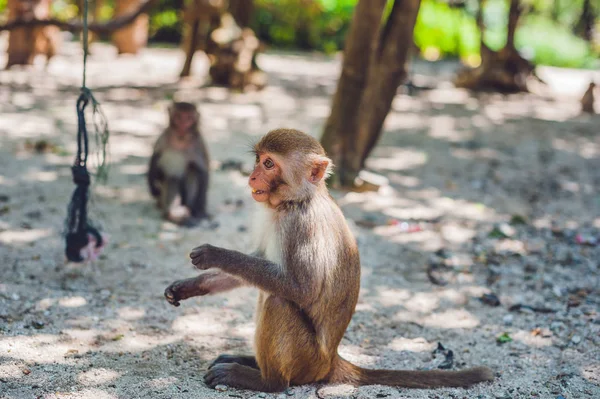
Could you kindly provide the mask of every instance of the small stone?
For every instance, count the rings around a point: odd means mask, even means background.
[[[11,296],[11,298],[15,301],[16,301],[20,300],[20,296],[18,294],[14,293]]]
[[[31,374],[31,370],[27,368],[26,368],[22,370],[23,374],[27,375]]]
[[[259,393],[257,396],[260,398],[266,398],[267,396],[267,394],[265,393]]]
[[[228,390],[228,386],[226,385],[216,385],[215,387],[215,391],[216,390],[220,392],[223,392]]]
[[[294,395],[294,391],[292,389],[288,388],[285,390],[285,394],[288,396],[292,396]]]
[[[34,321],[30,324],[36,329],[43,329],[45,325],[43,322],[39,321]]]
[[[578,344],[581,342],[581,337],[578,335],[574,335],[571,339],[572,342],[577,345]]]
[[[508,314],[503,317],[503,321],[504,325],[509,326],[511,326],[513,322],[514,318],[515,317],[511,314]]]
[[[482,302],[487,305],[495,307],[500,306],[501,303],[499,298],[498,298],[496,294],[492,293],[488,294],[484,294],[479,298],[481,302]]]

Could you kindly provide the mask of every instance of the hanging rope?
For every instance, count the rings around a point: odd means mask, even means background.
[[[72,170],[73,181],[76,186],[68,207],[68,213],[66,223],[67,232],[66,237],[66,256],[69,261],[80,262],[87,258],[81,254],[90,243],[94,244],[93,253],[97,252],[105,243],[105,239],[93,225],[87,219],[87,204],[89,196],[89,188],[91,181],[90,174],[87,169],[87,164],[89,148],[89,140],[85,117],[85,108],[91,103],[92,107],[94,126],[96,137],[96,143],[100,145],[101,151],[98,169],[97,178],[105,180],[107,176],[106,157],[106,146],[109,134],[107,120],[100,108],[100,105],[86,86],[86,74],[88,50],[88,0],[84,0],[83,21],[83,74],[81,92],[76,104],[78,122],[77,143],[77,153]]]

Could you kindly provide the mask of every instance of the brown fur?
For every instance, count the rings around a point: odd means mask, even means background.
[[[206,198],[209,181],[209,157],[207,149],[199,129],[199,114],[194,104],[183,102],[175,102],[169,109],[169,126],[157,140],[149,163],[148,178],[148,184],[151,195],[157,199],[157,204],[165,218],[178,224],[193,225],[200,219],[208,216],[206,212]],[[187,117],[186,124],[182,126],[179,117]],[[181,203],[178,209],[175,204],[178,195]]]
[[[459,371],[413,371],[364,369],[347,362],[338,355],[337,348],[352,317],[358,298],[360,283],[360,260],[357,246],[340,209],[329,195],[324,180],[330,163],[319,143],[309,136],[296,130],[280,129],[267,134],[256,146],[257,163],[249,181],[255,200],[267,205],[260,227],[258,251],[251,256],[206,244],[194,249],[190,255],[195,266],[202,270],[217,268],[219,272],[257,287],[260,291],[257,309],[255,342],[256,350],[255,364],[248,362],[248,357],[225,356],[218,359],[210,366],[204,380],[211,388],[220,383],[239,388],[266,391],[280,391],[288,386],[318,382],[349,383],[357,385],[380,384],[412,388],[463,387],[493,379],[492,371],[483,367]],[[190,296],[190,290],[180,290],[181,280],[167,288],[165,294],[171,304]],[[206,293],[206,285],[196,291],[199,296],[224,290],[220,283]],[[291,158],[292,164],[305,163],[305,170],[289,171]],[[306,183],[313,187],[299,189],[293,185]],[[295,199],[290,196],[298,192],[303,194]],[[197,278],[199,287],[205,273]],[[302,175],[305,182],[294,181]],[[270,160],[276,160],[271,168]],[[274,188],[273,181],[279,182]]]

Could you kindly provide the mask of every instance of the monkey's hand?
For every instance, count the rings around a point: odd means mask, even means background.
[[[203,286],[203,278],[188,278],[190,279],[179,280],[174,282],[166,288],[164,294],[167,301],[171,304],[177,307],[180,306],[180,301],[191,297],[205,295],[209,292]]]
[[[213,246],[209,244],[204,244],[193,249],[190,254],[191,261],[197,269],[204,270],[212,268],[221,268],[219,267],[227,263],[227,256],[230,251],[223,248]]]

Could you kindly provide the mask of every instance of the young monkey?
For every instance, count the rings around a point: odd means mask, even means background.
[[[237,388],[271,392],[283,390],[289,386],[319,382],[344,383],[359,385],[378,384],[410,388],[463,387],[493,379],[492,371],[484,366],[458,371],[438,371],[372,370],[359,367],[338,356],[337,349],[354,312],[360,288],[360,261],[357,245],[341,211],[329,194],[325,182],[332,165],[318,141],[298,130],[278,129],[267,133],[255,147],[256,165],[249,179],[253,199],[265,205],[266,216],[262,222],[259,249],[250,255],[205,244],[192,250],[190,256],[195,267],[202,270],[211,269],[197,277],[174,282],[165,291],[166,298],[172,305],[179,306],[179,301],[195,296],[223,292],[244,285],[252,285],[260,290],[257,309],[255,342],[256,356],[220,355],[210,366],[204,380],[211,387],[222,384]]]
[[[190,226],[195,224],[202,218],[207,217],[206,208],[206,198],[209,180],[209,159],[207,150],[199,129],[199,114],[194,104],[183,102],[175,102],[169,109],[169,125],[157,140],[149,165],[148,178],[148,184],[152,196],[156,198],[164,218],[178,224]],[[176,201],[179,196],[180,204]]]

